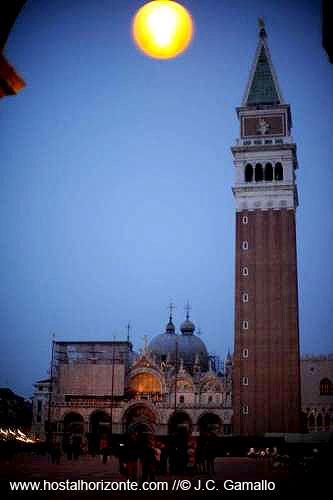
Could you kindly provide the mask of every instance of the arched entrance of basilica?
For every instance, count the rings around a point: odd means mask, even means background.
[[[123,429],[126,433],[134,431],[140,433],[155,433],[157,420],[155,414],[151,408],[144,404],[139,404],[130,407],[126,412],[123,419]]]
[[[84,425],[84,420],[81,414],[74,412],[70,412],[65,415],[63,421],[63,430],[64,428],[62,447],[65,452],[70,458],[74,452],[75,457],[80,454],[81,447],[83,439]]]
[[[82,434],[84,430],[84,421],[82,415],[76,412],[70,412],[64,416],[64,432],[70,434]]]
[[[206,434],[206,433],[218,435],[221,433],[222,429],[222,422],[219,416],[213,413],[206,413],[200,417],[198,421],[198,427],[200,434]]]
[[[192,422],[190,417],[186,412],[182,411],[176,411],[178,412],[172,414],[169,420],[169,423],[168,428],[169,434],[177,434],[180,432],[185,432],[190,433],[192,430]]]
[[[111,431],[110,416],[105,412],[101,410],[98,410],[93,412],[90,416],[90,431],[88,435],[88,443],[89,453],[94,455],[99,453],[100,449],[100,441],[102,436],[109,438]]]
[[[188,440],[192,430],[192,421],[189,415],[184,411],[176,411],[170,416],[168,424],[169,439],[170,451],[169,449],[170,472],[175,473],[180,472],[184,473],[186,469],[188,460]]]

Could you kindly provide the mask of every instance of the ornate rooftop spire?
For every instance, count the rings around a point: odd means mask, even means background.
[[[201,367],[200,364],[200,358],[198,353],[196,353],[195,358],[194,365],[193,369],[194,373],[197,372],[199,372]]]
[[[144,335],[143,338],[144,341],[143,354],[146,355],[148,354],[148,336],[146,335]]]
[[[186,372],[185,368],[184,367],[184,361],[182,357],[181,356],[180,362],[180,366],[178,372],[180,374],[185,374]]]

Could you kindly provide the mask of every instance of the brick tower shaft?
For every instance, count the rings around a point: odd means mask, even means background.
[[[236,181],[233,188],[236,204],[236,233],[235,342],[233,376],[234,434],[257,435],[274,432],[286,433],[299,431],[300,419],[300,383],[296,230],[295,218],[298,201],[295,173],[297,166],[296,147],[291,136],[291,115],[289,105],[284,103],[271,59],[264,26],[261,20],[257,51],[242,105],[236,110],[240,121],[240,137],[232,150],[236,172]]]

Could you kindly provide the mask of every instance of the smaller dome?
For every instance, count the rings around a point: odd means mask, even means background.
[[[182,324],[181,323],[180,329],[183,335],[193,335],[194,331],[195,331],[195,327],[194,323],[187,318]]]
[[[172,317],[170,315],[169,321],[166,326],[165,332],[168,334],[175,334],[175,327],[172,321]]]

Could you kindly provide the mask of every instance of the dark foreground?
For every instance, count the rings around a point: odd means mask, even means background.
[[[157,475],[155,482],[145,485],[146,491],[138,485],[126,483],[125,477],[119,473],[118,460],[112,456],[107,464],[103,464],[99,457],[84,457],[77,461],[68,461],[64,458],[59,465],[50,463],[48,456],[22,456],[16,458],[13,463],[1,463],[0,476],[2,498],[23,498],[58,499],[93,500],[111,495],[114,500],[131,498],[136,499],[160,496],[166,499],[171,498],[199,498],[211,499],[222,498],[227,493],[235,491],[252,491],[252,495],[265,490],[265,495],[283,494],[326,493],[329,482],[327,470],[306,471],[302,470],[291,471],[280,468],[275,468],[267,461],[258,462],[254,459],[244,458],[216,458],[215,463],[215,475],[194,475],[193,477],[176,475]],[[32,482],[45,490],[33,491],[29,485],[29,490],[13,491],[10,487],[10,481]],[[77,490],[78,486],[90,489],[81,491]]]

